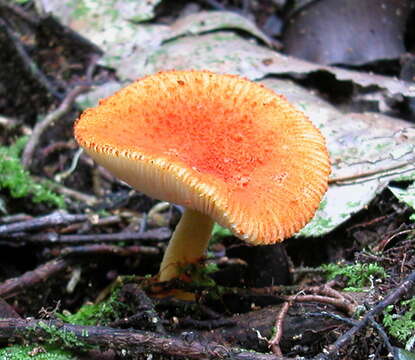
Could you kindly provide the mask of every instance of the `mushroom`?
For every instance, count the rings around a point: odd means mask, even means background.
[[[86,110],[75,123],[75,138],[91,157],[134,188],[152,197],[181,205],[186,209],[169,243],[160,267],[159,280],[166,281],[179,276],[181,268],[202,258],[207,247],[214,221],[229,229],[238,237],[253,244],[270,244],[279,242],[297,232],[312,218],[327,188],[330,165],[324,138],[305,115],[294,107],[283,97],[259,84],[238,76],[218,74],[207,71],[172,71],[161,72],[140,79],[100,102],[97,107]]]

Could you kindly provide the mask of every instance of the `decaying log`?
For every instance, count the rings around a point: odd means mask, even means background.
[[[107,327],[73,325],[51,320],[0,319],[0,340],[28,339],[32,342],[39,342],[52,336],[59,337],[59,333],[64,337],[69,335],[72,339],[77,338],[77,349],[82,344],[98,346],[105,349],[109,348],[121,351],[125,354],[160,354],[181,356],[188,359],[212,359],[231,358],[235,360],[289,360],[269,354],[262,354],[234,348],[227,348],[221,344],[205,341],[200,341],[182,336],[169,336],[146,331],[118,329]]]
[[[256,311],[252,311],[244,314],[235,315],[230,318],[236,325],[232,327],[227,327],[206,331],[195,332],[196,335],[213,342],[217,342],[227,346],[247,348],[262,352],[269,351],[267,339],[271,339],[276,318],[281,308],[282,305],[270,306]],[[313,303],[294,303],[290,308],[284,322],[282,337],[280,343],[281,349],[285,352],[289,351],[294,345],[309,346],[323,337],[327,335],[330,331],[335,329],[342,325],[340,321],[330,318],[307,316],[308,313],[327,312],[340,315],[344,315],[328,305]]]

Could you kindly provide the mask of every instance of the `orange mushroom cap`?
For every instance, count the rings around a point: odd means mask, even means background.
[[[313,216],[326,190],[330,168],[329,159],[324,139],[320,132],[304,114],[290,105],[286,99],[261,85],[237,76],[218,74],[206,71],[166,71],[142,78],[100,102],[99,106],[85,111],[75,124],[75,136],[80,145],[98,162],[133,187],[153,197],[182,205],[208,215],[219,224],[230,229],[236,236],[256,244],[269,244],[278,242],[300,230]]]

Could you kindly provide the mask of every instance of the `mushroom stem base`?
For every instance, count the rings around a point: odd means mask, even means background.
[[[179,222],[169,243],[160,266],[159,281],[167,281],[179,277],[181,269],[188,264],[195,263],[203,257],[209,242],[214,223],[210,217],[194,210],[186,209]]]

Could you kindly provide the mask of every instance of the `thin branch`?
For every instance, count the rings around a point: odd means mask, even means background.
[[[97,244],[95,245],[88,245],[80,246],[68,247],[61,249],[57,255],[67,256],[70,255],[83,255],[98,254],[102,255],[107,254],[112,254],[122,256],[128,256],[140,254],[155,255],[160,255],[160,249],[156,247],[152,246],[145,246],[135,245],[126,247],[110,245]]]
[[[332,305],[341,310],[352,315],[354,307],[351,306],[349,302],[344,299],[335,298],[326,296],[312,294],[310,295],[294,295],[288,296],[284,295],[280,296],[286,301],[301,302],[316,302],[328,304]]]
[[[98,203],[98,198],[92,195],[86,194],[70,188],[64,186],[64,185],[36,176],[32,176],[35,181],[45,184],[47,187],[56,192],[67,197],[69,197],[77,201],[82,202],[89,206],[92,206]]]
[[[307,315],[309,316],[320,317],[322,316],[331,318],[342,321],[343,322],[349,325],[353,326],[357,326],[359,325],[359,321],[353,319],[341,317],[339,315],[326,312],[317,312],[313,313],[308,313]],[[372,318],[370,318],[370,322],[373,327],[377,330],[379,334],[382,338],[388,350],[391,354],[394,354],[394,350],[386,333],[382,327]]]
[[[80,234],[62,235],[56,232],[42,232],[38,234],[30,235],[26,233],[20,233],[10,237],[13,239],[14,243],[19,240],[23,241],[24,243],[55,244],[70,244],[93,243],[126,242],[130,242],[144,240],[152,240],[163,241],[169,239],[171,235],[171,231],[167,228],[158,228],[142,232],[121,232],[106,234]]]
[[[29,271],[18,277],[13,278],[9,279],[4,282],[0,284],[0,296],[6,299],[15,296],[19,293],[43,282],[65,270],[67,268],[72,264],[72,261],[68,259],[60,259],[56,260],[53,260],[42,265],[32,271]]]
[[[280,346],[280,342],[283,334],[283,324],[289,309],[291,305],[291,301],[286,301],[283,305],[277,315],[275,325],[275,333],[273,337],[269,340],[269,345],[274,354],[278,356],[283,356]]]
[[[359,305],[358,304],[358,302],[349,295],[345,293],[342,293],[332,288],[332,286],[336,285],[336,281],[334,280],[329,281],[331,282],[321,285],[323,286],[318,286],[306,288],[307,291],[320,293],[320,294],[340,299],[345,303],[350,303],[350,306],[348,312],[350,315],[354,313],[355,310],[355,306]],[[329,284],[332,283],[334,284]]]
[[[4,9],[13,13],[28,23],[33,26],[38,26],[40,21],[38,17],[31,15],[25,11],[22,7],[17,5],[12,2],[8,2],[4,0],[0,0],[0,9]]]
[[[380,324],[373,319],[373,317],[372,317],[369,319],[372,326],[377,330],[379,334],[382,338],[390,354],[394,355],[395,351],[392,345],[391,344],[389,339],[385,331]]]
[[[324,312],[319,312],[307,313],[307,316],[316,317],[326,317],[341,321],[349,325],[354,326],[358,323],[358,321],[350,318],[346,318],[337,314],[335,314],[323,311]]]
[[[127,328],[134,327],[136,324],[139,325],[144,321],[149,325],[148,329],[155,331],[161,334],[167,334],[166,330],[163,325],[163,322],[158,313],[156,312],[154,302],[147,295],[143,289],[136,284],[128,284],[123,286],[122,290],[120,294],[121,300],[123,302],[133,303],[136,310],[135,314],[127,318],[122,318],[110,324],[111,327],[120,327]]]
[[[32,131],[31,127],[28,126],[13,118],[0,115],[0,127],[3,127],[7,129],[18,128],[20,133],[23,135],[30,135]]]
[[[38,230],[50,227],[63,225],[67,225],[88,220],[88,216],[83,214],[68,214],[64,212],[60,211],[55,212],[45,216],[32,219],[15,223],[0,225],[0,235],[2,235],[21,232]]]
[[[29,55],[21,42],[18,37],[2,18],[0,18],[0,29],[6,34],[13,44],[15,49],[21,60],[27,72],[31,74],[34,79],[39,83],[51,94],[56,98],[61,99],[62,95],[52,83],[51,83],[46,76],[39,68]]]
[[[22,213],[18,213],[16,214],[0,217],[0,224],[7,224],[19,222],[24,221],[32,220],[33,218],[32,216],[27,214]]]
[[[62,249],[62,255],[68,255],[65,257],[53,260],[41,265],[32,271],[28,271],[20,276],[6,280],[6,281],[0,284],[0,296],[6,299],[16,295],[21,292],[37,285],[60,273],[73,264],[73,260],[67,256],[82,255],[90,254],[91,252],[95,254],[115,254],[123,256],[139,254],[150,254],[157,255],[161,252],[157,247],[141,246],[132,246],[124,248],[115,246],[101,245],[93,245],[91,246],[70,247]]]
[[[48,114],[44,119],[36,124],[34,128],[31,136],[23,152],[22,159],[22,163],[25,168],[28,168],[31,162],[36,147],[39,142],[40,138],[45,130],[54,122],[58,120],[68,112],[71,108],[77,96],[89,90],[91,86],[81,85],[77,86],[67,93],[64,99],[57,109]]]
[[[61,182],[73,173],[77,167],[79,159],[83,151],[83,148],[80,147],[75,153],[72,159],[72,160],[71,164],[69,168],[59,173],[54,176],[54,180],[59,183]]]
[[[411,233],[414,233],[415,231],[414,229],[409,229],[405,230],[399,231],[388,237],[384,239],[378,244],[373,248],[373,251],[378,252],[380,252],[384,250],[384,249],[389,243],[391,241],[397,237],[403,235]]]
[[[397,302],[415,286],[415,270],[396,288],[392,291],[381,301],[369,311],[366,314],[358,323],[345,333],[336,340],[329,348],[329,352],[325,354],[320,354],[313,359],[317,360],[323,360],[335,358],[341,349],[349,343],[355,334],[356,334],[368,325],[374,317],[384,311],[386,307]]]

